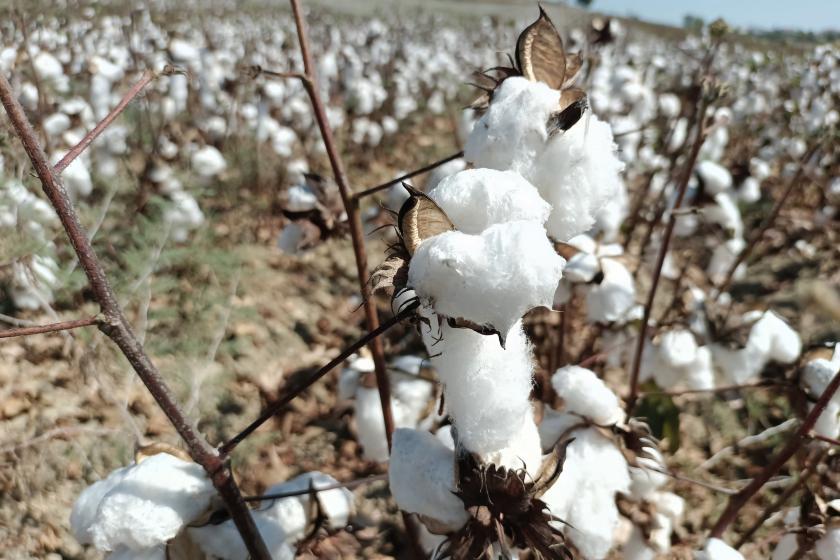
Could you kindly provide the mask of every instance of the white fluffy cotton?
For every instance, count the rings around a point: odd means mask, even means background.
[[[744,560],[744,556],[721,540],[716,538],[710,538],[706,543],[702,551],[695,552],[695,560]]]
[[[389,483],[392,494],[400,509],[408,512],[430,517],[454,530],[458,529],[467,521],[468,515],[464,508],[463,502],[453,494],[455,490],[454,452],[448,448],[433,435],[427,432],[407,429],[396,429],[393,435],[393,448],[389,468]]]
[[[446,213],[458,230],[470,234],[479,234],[492,225],[506,222],[521,221],[534,221],[544,224],[552,208],[540,196],[535,187],[514,171],[499,171],[491,169],[481,168],[461,171],[442,179],[429,195]]]
[[[520,221],[492,225],[479,235],[471,235],[457,231],[446,232],[426,240],[419,246],[411,261],[409,271],[409,283],[420,297],[430,302],[437,313],[449,317],[466,319],[478,324],[491,326],[504,335],[529,310],[536,307],[551,307],[555,290],[561,276],[564,260],[556,254],[541,225],[537,222]]]
[[[828,360],[820,358],[810,361],[803,369],[801,382],[813,398],[818,398],[826,389],[832,380],[840,370],[840,343],[835,348],[832,359]],[[818,419],[814,427],[815,432],[826,437],[835,438],[840,437],[840,391],[835,393]],[[814,407],[811,403],[809,408]]]
[[[589,287],[586,294],[587,316],[590,321],[607,323],[625,319],[627,315],[635,305],[635,282],[629,270],[620,261],[605,258],[600,260],[601,270],[604,276],[600,283]]]
[[[621,421],[625,415],[616,396],[593,371],[579,366],[570,365],[557,370],[551,378],[551,383],[558,395],[563,399],[565,411],[583,416],[600,425],[611,425]]]
[[[200,466],[161,452],[140,462],[114,471],[105,479],[90,486],[76,500],[71,516],[71,529],[80,543],[92,543],[98,550],[114,550],[121,546],[136,549],[148,548],[165,543],[208,508],[214,489]]]
[[[625,493],[629,490],[630,480],[627,463],[622,454],[612,441],[593,428],[577,429],[569,434],[576,439],[568,446],[563,471],[556,482],[542,497],[554,516],[568,524],[560,525],[566,536],[576,547],[584,558],[595,560],[605,558],[614,543],[614,532],[619,520],[618,510],[615,501],[617,493]]]
[[[201,148],[192,155],[191,161],[191,165],[195,172],[202,177],[207,178],[215,176],[223,172],[227,166],[226,162],[219,150],[212,146],[207,145]]]

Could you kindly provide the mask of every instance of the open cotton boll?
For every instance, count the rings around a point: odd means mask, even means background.
[[[452,530],[457,530],[467,521],[468,515],[464,508],[464,503],[452,493],[456,490],[453,452],[430,433],[421,431],[406,429],[396,429],[393,435],[393,446],[388,472],[391,492],[398,506],[404,511],[430,517],[443,524]]]
[[[81,543],[93,543],[98,550],[113,550],[122,545],[137,550],[165,543],[208,508],[215,491],[204,470],[197,464],[184,461],[166,453],[159,453],[140,462],[115,471],[101,484],[95,484],[83,491],[74,505],[71,521],[72,530]]]
[[[660,336],[658,345],[659,355],[663,361],[669,365],[679,367],[687,366],[695,361],[698,347],[693,334],[687,330],[678,328],[664,333]]]
[[[631,480],[630,494],[634,500],[642,500],[652,498],[655,493],[668,482],[668,476],[662,472],[665,468],[664,463],[664,458],[657,448],[652,446],[644,446],[644,455],[639,456],[637,459],[638,466],[629,466],[629,472]]]
[[[542,226],[537,222],[520,221],[492,225],[479,235],[471,235],[456,231],[449,231],[423,241],[411,259],[409,270],[409,285],[415,289],[418,295],[431,303],[437,313],[449,317],[466,319],[480,325],[490,325],[504,336],[527,310],[537,307],[550,307],[565,261],[557,255]]]
[[[62,181],[70,196],[74,200],[89,196],[93,189],[93,184],[90,172],[82,157],[76,157],[64,170],[61,175]],[[53,156],[52,161],[54,165],[66,154],[58,153]]]
[[[771,360],[787,364],[794,362],[800,355],[802,347],[801,340],[797,332],[793,329],[773,311],[766,311],[753,326],[747,343],[759,347],[766,348],[767,355]]]
[[[331,529],[339,529],[346,526],[355,508],[353,493],[346,488],[331,488],[317,493],[317,498],[326,519],[327,526]],[[284,502],[295,500],[299,502],[303,512],[308,512],[311,498],[309,493],[294,497],[275,500],[268,508],[261,508],[262,514],[279,520],[288,539],[296,540],[304,536],[307,518],[304,514],[302,525],[300,516],[295,511],[283,507]],[[285,482],[271,486],[266,490],[265,495],[302,491],[311,487],[317,489],[335,485],[339,482],[333,477],[318,471],[304,473]],[[292,516],[287,515],[291,510]]]
[[[181,243],[187,241],[189,233],[202,225],[204,221],[204,215],[194,197],[183,191],[177,190],[169,195],[173,204],[164,211],[164,221],[170,224],[171,228],[171,236],[174,242]]]
[[[840,370],[840,345],[836,345],[833,356],[831,360],[821,359],[811,360],[803,369],[801,381],[812,397],[817,398],[824,392],[834,377]],[[840,437],[840,392],[837,392],[831,399],[817,421],[814,428],[815,432],[826,437],[835,438]],[[809,404],[809,409],[813,408],[813,404]]]
[[[706,270],[708,276],[713,283],[718,285],[722,283],[736,259],[746,246],[746,242],[741,238],[734,238],[728,240],[714,248],[712,255]],[[736,280],[743,278],[746,273],[746,264],[742,263],[736,268],[733,278]]]
[[[40,309],[43,305],[52,303],[54,299],[53,290],[58,287],[59,266],[53,257],[45,255],[35,255],[26,263],[18,261],[12,262],[12,280],[8,290],[13,303],[19,309],[26,309],[33,310]]]
[[[754,177],[750,176],[743,181],[738,190],[738,199],[747,203],[754,203],[761,199],[761,189],[759,180]]]
[[[194,153],[191,158],[191,165],[197,174],[205,178],[209,178],[217,175],[223,172],[227,166],[226,162],[219,150],[212,146],[207,145],[201,148]]]
[[[721,540],[716,538],[709,538],[702,551],[695,552],[695,560],[744,560],[744,556]]]
[[[287,201],[285,209],[291,212],[305,212],[315,209],[318,201],[314,192],[307,185],[294,185],[287,190]]]
[[[541,462],[539,439],[532,441],[522,436],[533,435],[525,424],[534,420],[530,399],[534,359],[520,320],[506,334],[507,346],[502,349],[496,337],[479,334],[469,329],[451,327],[444,322],[436,332],[438,318],[429,314],[430,327],[421,330],[426,345],[432,355],[431,360],[444,386],[446,408],[457,429],[460,443],[468,450],[486,458],[513,448],[517,457],[513,464],[502,465],[510,468],[519,469],[524,466],[533,475]],[[531,447],[520,449],[522,445]]]
[[[492,169],[481,168],[460,171],[443,179],[428,195],[442,208],[458,230],[468,234],[479,234],[492,225],[508,222],[521,221],[534,221],[544,224],[552,208],[540,196],[535,187],[514,171],[499,171]]]
[[[587,111],[581,119],[567,131],[551,139],[532,167],[521,174],[537,187],[541,195],[553,208],[545,227],[551,236],[559,240],[566,240],[591,228],[595,222],[595,215],[623,188],[620,175],[625,165],[618,159],[610,126]]]
[[[621,452],[611,440],[602,435],[594,428],[577,429],[569,435],[575,438],[567,448],[562,472],[557,480],[542,497],[553,515],[567,524],[557,524],[586,560],[599,560],[606,557],[613,545],[615,529],[620,519],[615,501],[616,493],[625,493],[629,491],[630,480],[627,463]]]
[[[706,192],[713,195],[729,190],[732,186],[732,177],[729,171],[720,164],[713,161],[705,160],[697,164],[696,171],[700,178],[703,182]]]
[[[654,549],[649,546],[642,532],[638,527],[634,525],[629,538],[622,548],[623,560],[655,560],[657,553]]]
[[[616,396],[593,371],[579,366],[570,365],[559,369],[554,373],[551,379],[552,385],[559,396],[563,399],[565,411],[578,414],[588,418],[599,425],[612,425],[624,419],[624,413]]]
[[[246,546],[238,530],[232,520],[228,520],[218,525],[208,525],[187,530],[191,538],[209,558],[223,560],[247,560],[251,558]],[[256,527],[263,539],[273,560],[292,560],[295,556],[294,550],[286,541],[287,537],[278,520],[259,510],[252,513]]]
[[[736,199],[733,193],[729,192],[722,192],[714,195],[715,204],[703,207],[702,213],[706,220],[712,223],[717,223],[731,236],[737,238],[743,236],[743,223],[740,211],[738,208]]]
[[[622,263],[614,259],[604,258],[600,262],[603,279],[599,284],[588,287],[586,298],[587,316],[590,321],[599,322],[611,322],[626,319],[628,314],[635,304],[635,282],[632,275]]]
[[[840,527],[834,527],[828,529],[825,534],[816,544],[814,549],[817,555],[820,560],[837,560],[840,556]]]
[[[496,169],[511,169],[524,175],[532,168],[537,157],[543,150],[548,137],[546,124],[550,114],[558,108],[560,93],[541,82],[533,82],[523,77],[512,77],[503,81],[494,93],[490,107],[475,124],[466,141],[464,159],[476,167],[486,167]]]
[[[664,93],[659,95],[658,102],[659,110],[662,115],[669,118],[675,118],[680,114],[681,104],[679,97],[672,93]]]

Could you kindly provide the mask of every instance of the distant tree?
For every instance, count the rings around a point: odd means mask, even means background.
[[[593,0],[577,0],[578,4],[585,8],[589,8],[591,5]]]
[[[691,32],[697,33],[701,32],[704,26],[704,21],[701,17],[690,14],[686,14],[683,19],[683,27],[687,30]]]

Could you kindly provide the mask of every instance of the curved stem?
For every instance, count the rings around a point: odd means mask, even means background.
[[[356,263],[358,281],[363,301],[368,331],[376,331],[379,326],[379,319],[374,301],[371,296],[367,258],[359,203],[350,190],[342,161],[339,155],[327,117],[325,107],[317,86],[317,79],[304,19],[299,0],[290,0],[298,36],[304,67],[304,76],[302,82],[311,102],[315,116],[338,189],[348,216],[351,237]],[[387,374],[383,343],[378,337],[372,337],[369,346],[373,358],[388,446],[390,451],[394,423],[391,402],[390,382]]]
[[[192,458],[204,468],[223,500],[252,557],[261,560],[270,560],[270,555],[243,500],[227,465],[219,456],[216,451],[200,434],[176,401],[172,392],[138,340],[124,315],[98,258],[58,175],[50,165],[32,127],[5,76],[0,73],[0,99],[41,183],[43,190],[56,212],[66,232],[88,280],[94,298],[100,306],[102,317],[98,324],[101,331],[117,345],[185,443]]]

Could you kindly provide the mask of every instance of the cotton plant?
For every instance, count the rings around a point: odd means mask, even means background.
[[[158,444],[140,448],[133,463],[110,472],[108,476],[85,489],[75,501],[70,520],[72,532],[80,543],[93,545],[97,550],[108,552],[106,558],[129,560],[163,560],[169,557],[170,551],[182,547],[200,550],[203,558],[223,560],[248,560],[248,551],[232,520],[213,522],[213,511],[219,508],[215,490],[202,467],[192,462],[180,451]],[[353,496],[347,489],[337,488],[316,492],[319,487],[332,486],[338,481],[320,472],[310,472],[267,489],[265,495],[308,492],[288,497],[266,498],[252,514],[273,559],[294,558],[294,545],[305,536],[316,508],[325,517],[327,529],[344,528],[354,511]]]
[[[831,359],[819,358],[810,361],[803,367],[800,384],[811,398],[819,398],[833,378],[840,372],[840,344],[836,344]],[[819,417],[814,427],[814,432],[825,437],[836,439],[840,437],[840,394],[835,393],[834,397],[829,401],[824,412]],[[809,404],[809,411],[814,405]]]
[[[772,560],[789,560],[795,558],[800,551],[812,551],[815,558],[819,560],[834,560],[840,556],[840,499],[835,499],[828,502],[817,499],[812,494],[809,499],[803,500],[801,508],[790,508],[783,512],[783,516],[786,532],[776,544],[772,554]]]

